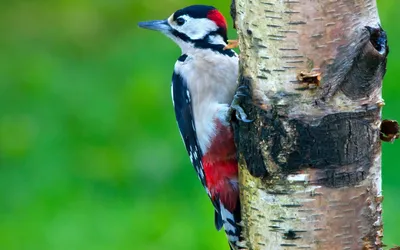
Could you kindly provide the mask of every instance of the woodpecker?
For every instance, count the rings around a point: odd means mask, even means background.
[[[223,15],[214,6],[194,5],[178,10],[165,20],[140,22],[139,26],[143,28],[160,31],[175,42],[181,49],[181,54],[175,64],[172,77],[171,91],[177,123],[189,157],[215,209],[215,225],[218,231],[224,227],[231,249],[244,249],[241,233],[240,202],[239,197],[237,156],[230,119],[234,111],[239,119],[247,121],[246,115],[238,103],[240,95],[235,93],[237,87],[238,69],[238,58],[227,38],[227,24]]]

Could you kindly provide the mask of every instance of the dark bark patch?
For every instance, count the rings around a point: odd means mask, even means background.
[[[237,152],[243,153],[247,168],[251,175],[257,177],[263,177],[267,176],[268,172],[263,160],[260,146],[260,137],[257,128],[252,123],[237,121],[232,122],[235,134],[235,141],[237,145]],[[250,97],[240,104],[244,110],[249,117],[256,117],[257,113],[255,107],[251,98],[251,94],[247,96]],[[239,81],[239,86],[243,86],[248,89],[249,93],[252,93],[251,86],[252,81],[250,78],[246,77],[241,74]]]
[[[281,174],[286,175],[298,172],[299,170],[311,168],[316,169],[315,175],[310,182],[316,184],[334,188],[357,185],[366,178],[375,152],[379,149],[376,142],[380,132],[373,124],[380,116],[379,108],[359,111],[330,114],[312,122],[306,117],[289,118],[286,113],[285,108],[274,105],[274,98],[270,98],[271,104],[264,108],[251,104],[245,108],[246,112],[250,112],[250,117],[257,117],[256,123],[263,124],[255,129],[254,124],[242,124],[234,130],[239,132],[235,135],[239,142],[238,151],[243,153],[249,172],[256,177],[264,176],[268,178],[268,173]],[[268,156],[261,155],[262,150],[266,150],[260,145],[267,145]],[[251,79],[241,78],[241,83],[250,83]],[[264,164],[272,160],[271,166]]]
[[[283,220],[277,219],[274,219],[270,220],[271,222],[276,223],[282,223],[286,221]]]
[[[269,228],[274,229],[280,229],[280,226],[269,226]]]
[[[277,195],[288,195],[291,193],[288,191],[280,190],[276,190],[272,191],[268,190],[267,191],[268,194]]]
[[[301,204],[283,204],[280,206],[288,208],[296,208],[304,206]]]
[[[355,60],[351,70],[345,79],[341,87],[341,89],[346,96],[354,100],[362,98],[367,97],[375,90],[381,87],[382,80],[385,74],[386,70],[386,54],[381,54],[373,47],[372,43],[367,43],[359,55]]]
[[[298,245],[294,244],[287,243],[284,243],[280,244],[280,246],[285,247],[295,247]]]
[[[244,124],[239,127],[239,132],[244,140],[240,140],[238,147],[239,151],[237,152],[242,152],[247,166],[247,168],[251,175],[255,177],[263,177],[267,175],[267,171],[263,161],[261,149],[259,147],[259,137],[254,135],[257,133],[253,126],[249,125],[250,124],[244,125]]]
[[[284,233],[284,237],[283,238],[287,240],[295,240],[300,238],[302,237],[297,236],[296,232],[293,230],[290,229]]]
[[[266,111],[260,111],[259,116],[263,118],[261,123],[265,125],[261,128],[261,132],[260,136],[265,143],[269,146],[269,152],[272,159],[276,162],[278,166],[282,166],[282,164],[285,164],[286,160],[281,158],[280,155],[284,149],[284,145],[283,141],[287,138],[287,134],[284,126],[281,119],[286,119],[278,114],[278,110],[272,106],[272,108],[270,108]],[[268,170],[269,165],[266,169]],[[273,170],[269,172],[274,172]]]
[[[378,132],[371,128],[371,124],[378,115],[378,110],[347,113],[338,113],[325,116],[318,125],[311,125],[300,120],[291,120],[290,124],[296,131],[297,136],[293,146],[292,152],[289,153],[287,164],[284,168],[289,172],[293,172],[305,165],[310,165],[316,168],[325,168],[331,166],[342,166],[354,163],[371,157],[372,149],[371,145],[374,145],[374,134]]]
[[[326,66],[326,72],[322,80],[323,84],[323,92],[321,97],[321,101],[326,101],[336,93],[339,88],[349,99],[356,100],[363,98],[367,98],[377,89],[381,87],[381,83],[386,71],[386,65],[388,50],[386,33],[380,28],[375,28],[367,27],[361,30],[353,36],[349,43],[338,48],[338,55],[332,63]]]
[[[378,27],[376,28],[368,26],[365,27],[368,31],[370,34],[370,41],[373,46],[380,54],[384,55],[388,55],[389,51],[387,36],[386,32],[382,29],[382,28],[378,23]]]
[[[397,121],[393,120],[384,120],[381,122],[380,131],[380,139],[383,141],[388,142],[392,142],[400,137],[399,130],[399,126]]]
[[[327,187],[336,188],[338,188],[346,186],[353,186],[358,184],[366,178],[367,174],[365,171],[352,171],[354,170],[341,172],[340,170],[334,169],[329,169],[327,170],[323,170],[319,171],[317,175],[316,180],[311,181],[310,184],[317,185],[323,185]]]

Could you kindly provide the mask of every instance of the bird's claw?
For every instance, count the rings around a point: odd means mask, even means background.
[[[244,110],[241,106],[242,101],[243,103],[243,98],[249,96],[248,91],[248,87],[246,86],[240,86],[237,90],[230,107],[230,113],[231,115],[234,111],[235,113],[235,117],[239,120],[243,122],[249,123],[253,121],[253,119],[248,119],[248,116]]]
[[[237,119],[243,122],[249,123],[253,121],[253,120],[247,118],[247,115],[243,109],[240,105],[232,105],[231,107],[234,111],[235,109],[235,115]]]

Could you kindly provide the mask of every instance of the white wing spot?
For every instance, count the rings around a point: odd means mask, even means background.
[[[199,173],[200,178],[203,179],[204,179],[204,174],[202,170],[200,170]]]
[[[223,217],[223,218],[227,219],[231,219],[233,222],[234,220],[233,214],[230,211],[225,208],[222,202],[220,202],[221,206],[221,214]]]
[[[211,196],[211,194],[208,188],[206,186],[205,188],[208,195],[209,196]]]
[[[173,91],[173,83],[171,83],[171,94],[173,106],[175,106],[174,102]]]
[[[198,159],[197,151],[193,151],[195,152],[193,154],[195,159]]]
[[[189,90],[186,90],[187,98],[186,102],[187,101],[188,104],[191,100],[190,94]]]
[[[229,239],[229,241],[234,242],[239,241],[239,238],[237,236],[227,235]]]
[[[190,160],[192,163],[193,165],[193,157],[192,153],[189,154]]]
[[[192,127],[194,131],[196,131],[194,122],[192,120]]]

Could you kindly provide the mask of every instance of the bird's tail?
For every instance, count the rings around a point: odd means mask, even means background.
[[[222,222],[225,232],[226,233],[231,250],[239,250],[246,249],[244,239],[242,235],[242,225],[240,209],[240,205],[239,201],[238,201],[236,206],[233,212],[232,212],[227,209],[221,204],[220,210]]]

